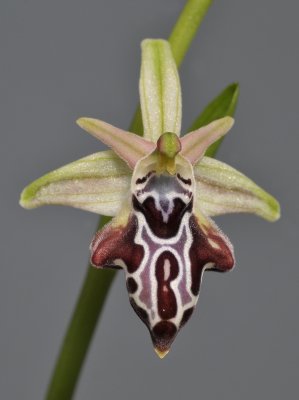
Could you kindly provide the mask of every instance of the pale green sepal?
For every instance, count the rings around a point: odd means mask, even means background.
[[[142,51],[142,56],[139,88],[144,132],[144,137],[149,140],[155,143],[163,132],[171,132],[180,135],[182,113],[181,94],[180,82],[177,69],[169,43],[165,40],[159,39],[146,39],[141,43]]]
[[[193,166],[197,162],[203,157],[205,152],[209,146],[223,136],[230,130],[234,123],[234,118],[227,116],[211,122],[207,125],[202,127],[195,131],[191,132],[186,135],[182,137],[181,141],[182,147],[181,154],[190,161]]]
[[[131,169],[133,169],[138,161],[155,148],[155,145],[149,141],[133,133],[122,130],[98,119],[81,117],[76,122],[80,127],[104,143],[111,148],[128,164]]]
[[[194,166],[194,173],[197,184],[196,196],[198,204],[204,213],[209,216],[214,216],[229,213],[237,213],[242,212],[255,214],[269,221],[276,221],[280,216],[280,206],[276,199],[269,194],[240,172],[224,163],[208,157],[204,157],[201,161]]]
[[[124,200],[128,194],[130,187],[131,172],[127,165],[112,151],[103,151],[88,156],[66,165],[51,172],[34,181],[25,188],[21,194],[20,203],[21,206],[28,209],[35,208],[44,205],[66,205],[108,216],[113,216],[118,213]]]

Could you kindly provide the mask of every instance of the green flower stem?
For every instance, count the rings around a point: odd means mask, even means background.
[[[60,352],[46,396],[46,400],[71,400],[74,392],[78,378],[86,356],[92,337],[115,274],[113,271],[98,271],[89,266],[85,280],[63,342]],[[202,20],[212,1],[210,0],[188,0],[174,27],[169,39],[177,65],[181,63]],[[142,135],[143,130],[140,107],[138,107],[129,130]],[[101,218],[100,228],[108,222],[109,218]]]
[[[201,23],[213,0],[189,0],[186,4],[179,17],[173,29],[169,38],[169,41],[172,48],[173,55],[178,67],[181,64]]]
[[[71,399],[90,343],[93,335],[94,330],[106,300],[111,285],[116,272],[107,270],[103,271],[99,271],[89,265],[87,272],[75,309],[62,345],[50,386],[46,398],[53,400],[66,400]],[[100,229],[106,222],[102,222],[99,226]]]

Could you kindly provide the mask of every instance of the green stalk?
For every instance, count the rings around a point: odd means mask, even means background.
[[[108,270],[99,271],[89,265],[83,285],[80,293],[60,351],[46,397],[46,399],[66,400],[71,399],[91,340],[93,335],[94,330],[103,307],[116,271]],[[102,228],[108,222],[110,218],[102,217],[99,224],[98,229]]]
[[[115,276],[114,271],[101,271],[94,269],[89,265],[85,279],[59,354],[45,400],[71,400],[91,341],[92,337],[111,285]],[[213,0],[188,0],[177,21],[169,38],[172,49],[178,67],[183,59],[202,20],[210,5]],[[142,135],[143,130],[140,107],[138,107],[129,130]],[[99,229],[105,225],[110,219],[102,217],[99,225]]]
[[[176,62],[177,66],[179,66],[183,60],[200,25],[212,2],[212,0],[189,0],[186,4],[179,17],[173,29],[169,38],[170,45],[171,45],[174,58]]]

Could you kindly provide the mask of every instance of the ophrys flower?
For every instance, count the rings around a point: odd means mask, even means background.
[[[145,40],[142,44],[142,61],[140,83],[140,97],[144,130],[144,138],[114,127],[98,119],[80,118],[77,122],[81,127],[111,147],[113,151],[105,151],[94,154],[58,169],[33,182],[22,192],[21,205],[29,209],[45,204],[63,204],[114,217],[112,221],[96,234],[91,245],[91,263],[98,268],[124,268],[130,301],[135,311],[149,329],[155,349],[161,358],[167,353],[177,333],[190,317],[198,299],[201,280],[204,270],[228,271],[234,267],[233,249],[230,242],[209,217],[230,212],[251,212],[274,222],[279,216],[279,206],[276,200],[239,172],[223,163],[204,156],[206,149],[214,142],[227,133],[234,123],[232,117],[225,117],[180,138],[181,122],[181,94],[178,73],[167,41],[159,40]]]

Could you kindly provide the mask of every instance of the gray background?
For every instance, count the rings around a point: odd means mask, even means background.
[[[78,388],[75,399],[142,399],[162,398],[176,400],[184,398],[245,400],[250,399],[294,399],[298,394],[299,275],[298,262],[298,74],[298,5],[297,1],[255,0],[228,0],[214,2],[181,69],[185,129],[206,103],[231,81],[240,81],[241,91],[236,124],[219,153],[219,158],[241,170],[276,196],[281,202],[283,217],[277,224],[271,224],[252,216],[225,216],[216,220],[235,245],[237,268],[227,275],[209,273],[205,275],[197,311],[178,337],[170,354],[161,362],[154,353],[148,333],[129,306],[123,276],[119,274],[107,301],[100,328],[96,332]],[[137,85],[140,59],[139,42],[146,37],[166,37],[183,4],[184,0],[58,0],[2,0],[0,16],[1,176],[1,269],[0,292],[1,325],[0,338],[0,398],[5,400],[42,398],[86,269],[89,243],[97,222],[97,215],[61,207],[42,208],[29,212],[18,207],[19,193],[24,186],[47,171],[101,149],[101,144],[78,128],[73,121],[86,114],[127,129],[138,99]]]

